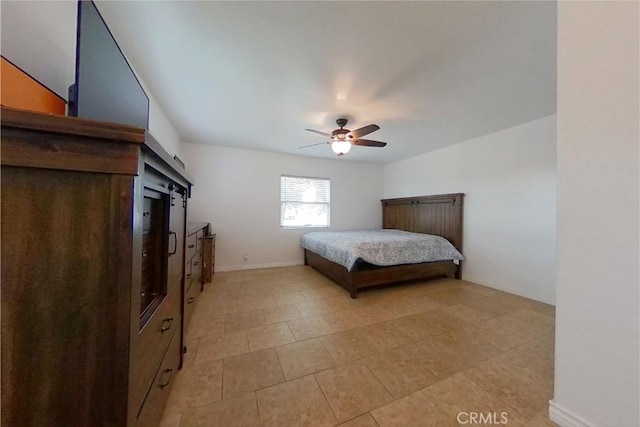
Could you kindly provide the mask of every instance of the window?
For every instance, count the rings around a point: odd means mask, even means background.
[[[280,225],[283,227],[328,227],[330,223],[330,179],[291,176],[281,175],[281,204]]]

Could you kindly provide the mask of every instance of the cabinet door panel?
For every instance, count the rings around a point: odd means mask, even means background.
[[[182,187],[175,186],[172,191],[171,196],[169,224],[170,232],[169,241],[168,270],[167,274],[168,278],[168,288],[171,289],[175,286],[180,284],[182,279],[184,270],[185,242],[185,224],[186,220],[185,213],[186,209],[185,204],[186,192]]]

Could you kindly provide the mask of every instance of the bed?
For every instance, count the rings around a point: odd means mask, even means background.
[[[424,262],[415,262],[381,266],[370,263],[361,258],[351,260],[346,264],[334,256],[332,260],[322,255],[323,251],[312,245],[305,244],[304,252],[305,264],[311,266],[345,288],[353,299],[357,298],[358,289],[436,277],[449,276],[461,279],[462,261],[453,259]],[[450,242],[457,251],[462,252],[463,193],[447,194],[382,200],[383,229],[401,230],[414,233],[428,234],[443,237]],[[334,260],[339,260],[344,266]]]

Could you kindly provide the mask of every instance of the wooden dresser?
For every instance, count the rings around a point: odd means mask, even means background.
[[[185,307],[183,323],[183,334],[186,334],[186,330],[192,314],[198,296],[204,288],[204,284],[211,281],[212,262],[214,258],[214,249],[215,235],[210,235],[210,227],[208,223],[187,223],[187,242],[185,272],[185,296],[184,294]],[[189,351],[185,347],[184,352]]]
[[[182,357],[187,227],[187,203],[192,182],[182,169],[146,131],[134,127],[2,108],[1,196],[2,240],[1,292],[2,426],[157,426]]]
[[[203,283],[207,283],[211,282],[213,277],[215,264],[215,244],[216,234],[209,228],[209,234],[204,236],[203,253]]]
[[[186,255],[185,276],[185,312],[183,330],[186,330],[198,296],[202,289],[203,244],[204,236],[207,232],[208,228],[208,224],[204,223],[188,223],[188,231]]]

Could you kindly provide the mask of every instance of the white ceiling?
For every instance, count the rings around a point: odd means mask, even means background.
[[[389,143],[385,148],[354,147],[343,159],[380,163],[392,162],[552,114],[556,112],[556,3],[539,1],[401,2],[232,2],[99,2],[100,10],[130,62],[138,72],[184,141],[238,147],[320,157],[335,158],[327,144],[300,150],[296,147],[324,141],[322,137],[305,131],[306,127],[330,132],[336,128],[335,119],[345,115],[352,119],[346,128],[353,129],[375,122],[382,129],[365,137]]]

